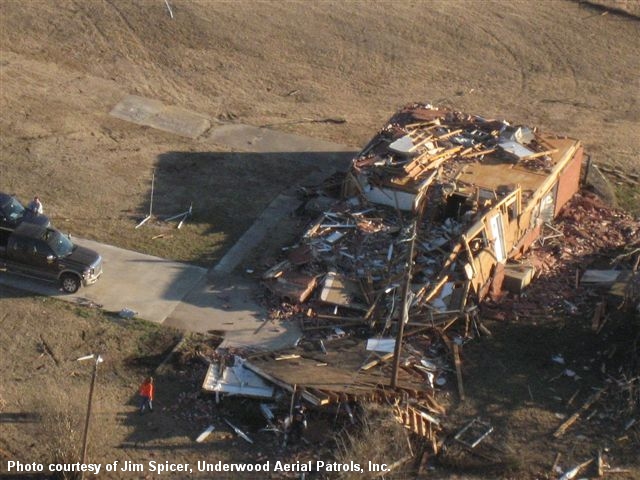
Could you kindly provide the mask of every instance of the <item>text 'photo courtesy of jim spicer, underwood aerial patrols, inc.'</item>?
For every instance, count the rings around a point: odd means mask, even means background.
[[[328,462],[318,460],[314,461],[287,463],[280,461],[268,461],[256,463],[234,463],[197,461],[195,465],[187,463],[177,463],[154,461],[139,463],[127,460],[123,462],[115,461],[106,464],[96,463],[52,463],[48,464],[36,463],[24,463],[19,461],[11,460],[6,464],[7,472],[32,474],[36,473],[51,474],[67,472],[81,472],[96,475],[106,472],[138,473],[143,472],[157,475],[183,473],[188,474],[200,472],[221,473],[234,473],[240,477],[243,473],[250,474],[272,472],[324,472],[328,473],[349,472],[363,473],[368,472],[386,472],[390,470],[386,464],[380,464],[369,461],[365,463],[357,463],[352,460],[348,463]]]

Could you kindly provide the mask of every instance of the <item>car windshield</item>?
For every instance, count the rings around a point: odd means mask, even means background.
[[[59,257],[65,257],[71,254],[74,248],[74,246],[70,239],[65,236],[60,232],[56,230],[48,230],[45,234],[45,239],[47,243],[52,249],[55,255]]]
[[[24,216],[25,209],[17,199],[11,197],[7,203],[1,207],[7,219],[14,221]]]

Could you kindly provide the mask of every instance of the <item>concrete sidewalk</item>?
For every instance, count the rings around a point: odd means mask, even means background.
[[[277,227],[280,221],[300,206],[300,201],[291,191],[284,191],[269,204],[252,225],[225,255],[180,303],[165,321],[166,325],[191,331],[224,333],[225,338],[221,347],[245,347],[263,350],[277,350],[292,346],[302,334],[297,323],[285,321],[272,321],[267,319],[268,310],[255,299],[263,288],[258,281],[236,271],[237,266],[264,240],[269,231]],[[351,159],[357,153],[356,149],[320,140],[242,124],[217,126],[209,132],[206,140],[227,147],[258,153],[285,152],[309,157],[317,168],[313,174],[303,180],[303,184],[317,184],[338,170],[346,170]]]

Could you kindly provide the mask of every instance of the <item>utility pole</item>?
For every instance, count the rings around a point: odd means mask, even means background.
[[[391,388],[397,388],[397,380],[400,361],[402,339],[404,332],[404,327],[408,320],[410,288],[412,278],[413,260],[415,245],[417,234],[417,226],[418,220],[414,219],[411,229],[411,235],[409,252],[407,262],[405,280],[402,291],[402,315],[399,323],[397,336],[394,349],[394,354],[392,375],[390,384]]]
[[[97,373],[98,364],[104,361],[100,355],[91,354],[77,359],[77,361],[81,361],[93,359],[95,358],[91,380],[88,401],[87,411],[85,421],[83,436],[83,442],[81,460],[81,464],[86,464],[86,459],[88,443],[88,436],[90,424],[93,397]],[[81,480],[84,479],[84,471],[81,472]]]

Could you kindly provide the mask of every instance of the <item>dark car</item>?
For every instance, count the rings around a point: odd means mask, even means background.
[[[44,227],[50,227],[50,219],[45,215],[37,214],[25,208],[15,196],[0,192],[0,228],[10,230],[14,230],[21,222],[26,222],[38,225]]]

